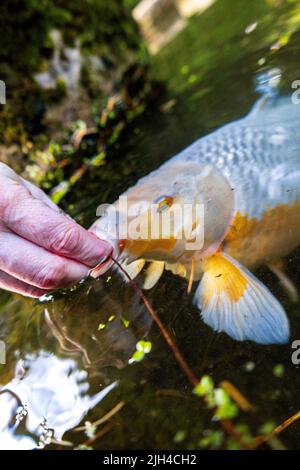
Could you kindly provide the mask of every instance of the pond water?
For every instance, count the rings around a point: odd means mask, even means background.
[[[52,435],[67,442],[62,445],[50,444],[51,449],[83,444],[94,449],[237,448],[237,443],[227,435],[204,402],[192,393],[191,386],[137,294],[112,271],[99,280],[86,282],[72,291],[57,294],[52,302],[42,303],[0,292],[0,337],[6,344],[6,364],[0,366],[0,382],[4,387],[0,396],[0,448],[31,448],[47,442]],[[291,92],[291,83],[300,78],[300,1],[252,0],[246,2],[231,0],[219,0],[201,14],[190,19],[186,28],[151,60],[150,71],[154,79],[165,82],[166,94],[162,102],[139,119],[124,148],[120,149],[120,159],[115,159],[95,173],[84,189],[71,195],[64,207],[86,227],[93,221],[98,204],[112,201],[138,179],[199,137],[246,114],[264,88],[267,74],[278,77],[277,86],[281,93]],[[229,380],[253,405],[252,411],[239,411],[232,421],[245,439],[271,429],[299,411],[300,371],[291,361],[292,341],[300,337],[300,316],[299,303],[291,303],[273,275],[263,266],[257,274],[273,291],[286,308],[291,324],[291,342],[284,346],[262,346],[247,342],[237,342],[222,334],[217,334],[203,324],[187,290],[186,281],[167,273],[147,296],[186,360],[197,376],[210,375],[216,384]],[[269,443],[274,448],[299,448],[300,425],[296,422]],[[299,254],[298,250],[286,259],[288,272],[299,288]],[[141,354],[134,354],[137,349],[146,348],[143,360],[139,361]],[[85,421],[92,423],[99,421],[98,426],[84,425]]]

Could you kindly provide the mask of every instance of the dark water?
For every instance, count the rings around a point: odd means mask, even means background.
[[[7,343],[7,363],[0,368],[0,383],[7,386],[8,392],[0,394],[0,443],[2,447],[30,448],[54,428],[56,436],[77,445],[84,442],[96,449],[219,448],[234,448],[238,445],[223,432],[219,422],[212,418],[213,413],[199,398],[192,395],[190,385],[136,293],[111,271],[102,279],[89,282],[47,304],[41,304],[1,292],[0,338]],[[86,189],[72,195],[65,208],[87,227],[93,220],[98,203],[113,200],[139,177],[147,173],[200,136],[247,113],[264,86],[264,75],[271,71],[280,78],[278,89],[285,93],[291,90],[291,82],[300,78],[300,1],[254,0],[249,1],[219,0],[202,14],[191,19],[186,29],[152,59],[151,72],[154,78],[165,82],[167,90],[164,102],[144,115],[126,142],[126,148],[120,148],[120,159],[110,162],[92,177]],[[273,291],[285,307],[290,318],[292,334],[290,344],[283,346],[261,346],[245,342],[239,343],[222,334],[216,334],[203,324],[187,290],[186,282],[167,273],[148,296],[189,365],[199,377],[209,373],[217,385],[226,380],[235,385],[254,406],[251,412],[239,411],[232,421],[245,439],[271,429],[300,410],[300,371],[291,361],[292,341],[300,337],[300,305],[291,303],[277,281],[264,267],[257,274]],[[270,443],[274,447],[299,448],[300,425],[295,422]],[[116,406],[119,410],[110,419],[98,426],[92,439],[83,431],[73,431],[80,423],[97,421]],[[136,345],[142,339],[151,342],[152,348],[142,361],[128,364],[136,349]],[[299,288],[299,253],[295,252],[286,260],[289,274]],[[13,417],[20,402],[27,404],[28,416],[17,426]]]

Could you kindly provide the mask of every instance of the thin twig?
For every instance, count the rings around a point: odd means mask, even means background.
[[[112,261],[115,263],[125,276],[135,291],[137,292],[144,303],[148,311],[159,328],[166,342],[172,351],[174,355],[176,360],[187,377],[191,384],[194,388],[198,385],[200,381],[189,366],[181,354],[179,350],[176,345],[171,338],[168,332],[159,318],[150,304],[148,300],[139,286],[135,283],[127,272],[123,267],[116,259],[111,256]],[[230,420],[226,419],[221,419],[220,422],[225,431],[234,438],[235,441],[244,449],[250,449],[250,447],[243,442],[243,439],[239,432],[236,430],[233,424]],[[204,399],[206,401],[205,396]]]
[[[224,388],[231,397],[238,405],[240,409],[247,412],[253,410],[253,407],[245,396],[229,381],[226,380],[221,383],[222,388]]]
[[[285,430],[288,427],[293,424],[298,420],[300,419],[300,411],[294,414],[294,415],[287,419],[282,423],[278,426],[276,428],[274,432],[276,434],[278,434]]]
[[[127,272],[117,260],[112,257],[113,262],[115,263],[127,278],[130,283],[134,289],[139,295],[143,301],[147,309],[154,320],[158,326],[162,334],[168,345],[172,350],[177,361],[186,375],[194,388],[199,384],[199,380],[184,359],[161,321],[150,304],[143,292],[133,280]]]
[[[83,443],[84,446],[88,446],[92,444],[97,440],[108,432],[113,428],[113,425],[111,424],[107,424],[107,425],[99,430],[94,436],[87,440]]]
[[[117,413],[122,409],[125,404],[125,403],[121,401],[106,414],[104,416],[92,423],[90,423],[94,426],[98,426],[104,423],[110,419]],[[86,426],[81,426],[74,429],[72,430],[77,432],[84,431],[86,428]]]
[[[264,443],[268,442],[270,440],[275,436],[276,436],[282,432],[287,428],[293,424],[300,419],[300,411],[299,411],[293,415],[284,421],[284,422],[277,426],[273,432],[269,434],[265,435],[257,436],[254,440],[251,446],[254,450],[255,449]]]
[[[51,438],[51,444],[65,447],[72,447],[74,445],[73,442],[68,441],[64,440],[58,440],[54,438]]]
[[[248,450],[252,450],[252,447],[245,443],[242,436],[235,428],[235,427],[232,422],[228,419],[222,419],[220,421],[223,427],[228,434],[232,436],[235,441],[239,444],[242,449]]]

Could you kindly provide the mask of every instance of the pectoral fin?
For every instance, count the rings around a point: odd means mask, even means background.
[[[143,285],[143,289],[147,290],[152,288],[158,281],[162,275],[164,270],[165,264],[164,262],[158,261],[154,261],[152,262],[151,262],[146,270],[145,276],[145,280]]]
[[[269,268],[278,279],[285,291],[291,301],[295,303],[299,301],[299,294],[298,290],[296,286],[286,273],[284,267],[284,265],[282,261],[278,261],[276,264],[275,262],[268,264]]]
[[[225,253],[219,253],[206,260],[204,267],[204,274],[195,295],[194,302],[201,309],[203,321],[215,330],[225,332],[235,340],[250,340],[263,344],[286,343],[289,338],[289,323],[283,308],[266,286],[244,267]]]
[[[142,270],[146,262],[144,259],[139,259],[127,264],[128,263],[123,263],[122,266],[130,277],[132,279],[136,278],[138,275]],[[128,280],[128,278],[124,276],[124,275],[121,271],[121,274],[124,278],[127,282]]]
[[[158,281],[163,273],[165,265],[165,263],[160,261],[152,261],[147,267],[145,271],[145,277],[143,285],[143,289],[147,290],[152,288]],[[131,279],[135,279],[142,270],[146,264],[146,260],[142,259],[139,259],[127,264],[126,262],[122,263],[122,267],[124,268]],[[121,271],[120,273],[127,282],[129,280]]]

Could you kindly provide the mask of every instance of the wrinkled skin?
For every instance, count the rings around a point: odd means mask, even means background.
[[[57,288],[70,286],[86,276],[89,270],[97,264],[101,258],[109,255],[111,249],[108,243],[97,238],[94,233],[87,231],[65,214],[37,187],[20,177],[4,164],[0,162],[0,288],[19,293],[31,297],[39,297]]]

